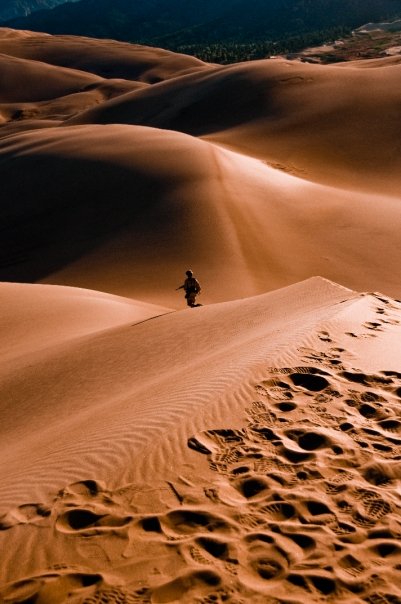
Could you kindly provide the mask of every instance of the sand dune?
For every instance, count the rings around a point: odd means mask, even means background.
[[[314,65],[280,60],[270,61],[258,61],[200,72],[171,80],[102,105],[72,119],[71,123],[131,123],[178,130],[225,144],[242,152],[262,158],[311,180],[368,189],[385,190],[392,194],[398,192],[399,157],[397,142],[399,135],[398,107],[400,103],[400,92],[393,84],[399,77],[401,67],[382,60],[383,69],[368,70],[356,68],[356,64],[350,63],[342,67]]]
[[[89,290],[67,287],[10,283],[1,283],[1,326],[2,348],[1,357],[3,361],[23,355],[27,355],[42,348],[54,347],[75,338],[85,336],[91,333],[112,328],[122,324],[139,322],[169,311],[169,309]]]
[[[0,28],[0,52],[12,56],[44,62],[53,65],[85,71],[107,78],[120,78],[151,83],[174,77],[187,71],[200,70],[207,68],[206,64],[196,58],[171,52],[161,49],[136,45],[110,40],[97,40],[89,38],[74,36],[52,36],[42,33],[22,31],[16,31],[5,28]]]
[[[38,280],[111,292],[174,308],[182,308],[184,300],[174,289],[182,283],[184,270],[189,266],[196,270],[203,285],[203,304],[258,294],[320,273],[355,290],[377,289],[399,296],[400,286],[395,266],[401,265],[401,252],[397,244],[401,215],[398,201],[388,196],[371,195],[311,183],[260,162],[186,135],[152,128],[117,125],[95,125],[37,130],[0,139],[0,172],[5,196],[3,221],[7,228],[1,243],[1,279]]]
[[[11,604],[247,604],[290,604],[330,602],[344,604],[393,604],[401,601],[400,570],[401,343],[399,107],[399,60],[394,58],[329,67],[276,60],[221,67],[165,51],[114,42],[0,29],[0,162],[2,234],[0,242],[0,453],[0,602]],[[180,285],[189,266],[201,281],[203,307],[187,310]]]
[[[3,77],[1,81],[0,96],[1,102],[26,101],[41,101],[50,99],[75,92],[101,80],[98,76],[73,70],[56,67],[35,61],[29,61],[25,59],[19,59],[5,55],[0,55],[1,66]]]
[[[321,279],[313,279],[289,288],[253,298],[160,316],[136,325],[126,324],[74,338],[14,358],[13,369],[3,364],[2,379],[5,402],[13,392],[13,405],[2,405],[1,437],[4,464],[1,476],[2,597],[5,602],[39,601],[66,602],[197,602],[201,601],[320,602],[326,598],[339,602],[393,601],[400,596],[396,579],[399,561],[398,462],[400,444],[398,411],[401,381],[395,358],[399,355],[401,304],[378,294],[361,295]],[[23,556],[28,544],[36,556]],[[35,336],[40,342],[40,329],[34,326]]]
[[[1,131],[1,135],[5,136],[18,129],[23,130],[31,130],[33,120],[40,126],[46,127],[46,121],[58,122],[51,125],[60,125],[61,121],[65,120],[72,116],[107,100],[133,90],[143,88],[144,84],[122,80],[103,80],[77,88],[77,92],[72,92],[67,91],[64,95],[62,89],[59,97],[57,92],[50,88],[49,92],[50,98],[33,102],[26,102],[27,95],[24,87],[19,93],[21,98],[5,99],[12,102],[5,102],[0,104],[0,117],[7,127]]]

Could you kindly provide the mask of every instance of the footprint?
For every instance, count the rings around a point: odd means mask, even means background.
[[[317,431],[309,430],[311,431],[305,431],[300,429],[298,430],[289,430],[285,431],[285,435],[289,438],[293,440],[297,443],[299,447],[307,451],[314,451],[320,449],[332,447],[333,443],[325,434]]]
[[[380,375],[371,375],[360,372],[345,371],[340,373],[340,376],[351,382],[361,384],[366,386],[375,385],[391,385],[394,381],[389,377],[383,377]]]
[[[394,479],[389,470],[383,464],[379,463],[373,463],[368,465],[363,468],[361,473],[367,482],[375,486],[386,486],[392,483]]]
[[[378,422],[379,427],[388,432],[393,433],[401,433],[401,422],[397,419],[386,419]]]
[[[214,558],[225,561],[232,558],[230,555],[230,546],[225,540],[214,537],[201,536],[195,539],[195,542],[201,549]]]
[[[160,524],[165,535],[182,536],[206,532],[228,534],[234,531],[234,527],[228,519],[203,510],[178,509],[169,512],[160,518]]]
[[[301,574],[293,572],[287,576],[287,581],[296,586],[301,588],[309,593],[317,591],[324,596],[331,596],[337,592],[337,586],[335,580],[328,576],[321,574],[303,573]]]
[[[47,573],[23,580],[12,583],[0,592],[0,600],[9,604],[32,604],[35,602],[48,602],[54,604],[62,604],[71,598],[81,596],[82,600],[87,594],[89,596],[96,588],[96,586],[103,583],[103,576],[97,573],[75,572],[60,573],[54,572]]]
[[[57,518],[56,527],[60,532],[65,533],[95,534],[106,531],[113,530],[125,527],[133,520],[133,516],[118,516],[107,513],[97,513],[91,510],[83,508],[74,508],[63,513]]]
[[[213,449],[211,446],[207,446],[205,443],[204,439],[201,438],[203,437],[197,437],[193,436],[188,439],[187,444],[189,448],[199,453],[209,455],[211,454]]]
[[[60,492],[61,495],[71,494],[76,495],[82,496],[86,498],[96,497],[105,490],[105,486],[94,480],[83,480],[71,484]]]
[[[324,516],[333,515],[333,511],[323,502],[315,500],[307,500],[302,503],[306,509],[310,519],[313,519],[312,522],[317,522],[317,516]]]
[[[262,381],[260,384],[255,387],[256,391],[272,399],[281,399],[285,398],[292,399],[293,397],[290,384],[280,379],[276,378],[272,378],[267,380]]]
[[[368,604],[401,604],[401,598],[394,594],[390,594],[381,592],[377,592],[371,594],[363,600]]]
[[[151,591],[147,586],[134,591],[128,590],[122,587],[113,587],[104,589],[98,588],[95,594],[85,599],[83,604],[140,604],[151,604]]]
[[[338,563],[340,568],[354,577],[357,577],[365,571],[366,569],[363,563],[350,554],[347,554],[340,559]]]
[[[373,545],[369,548],[373,553],[381,558],[387,558],[391,556],[395,556],[400,559],[401,552],[401,548],[398,541],[394,540],[382,541]]]
[[[1,517],[0,518],[0,530],[6,530],[20,524],[32,524],[36,525],[50,516],[51,512],[50,508],[43,504],[36,504],[24,504],[13,509],[12,509]]]
[[[281,411],[285,413],[287,413],[297,409],[297,405],[294,402],[290,401],[281,401],[283,402],[276,403],[275,406],[276,407]]]
[[[180,601],[187,601],[191,591],[195,590],[202,593],[209,592],[213,590],[221,584],[221,578],[219,574],[212,570],[201,570],[197,571],[191,571],[174,579],[171,581],[152,590],[151,602],[156,603],[166,603]]]
[[[316,455],[312,452],[309,453],[292,449],[282,444],[277,450],[277,452],[290,462],[294,464],[300,464],[305,462],[311,460],[315,459]]]
[[[363,324],[363,328],[364,326],[365,328],[377,331],[383,331],[382,326],[383,325],[379,322],[367,322]]]
[[[284,521],[292,519],[297,516],[297,512],[295,507],[290,503],[282,501],[284,502],[276,502],[270,503],[259,509],[269,520],[280,521]]]
[[[255,476],[251,476],[239,482],[236,486],[237,490],[247,499],[252,499],[254,502],[256,497],[265,496],[270,490],[270,486],[269,482],[266,478]]]
[[[324,342],[332,342],[332,340],[329,333],[326,331],[320,331],[322,332],[318,332],[317,335],[320,340]]]
[[[289,374],[289,377],[295,386],[299,386],[307,390],[314,392],[319,392],[327,388],[330,384],[328,380],[320,374],[325,373],[323,374],[327,375],[327,373],[313,367],[309,367],[305,368],[300,368],[297,372]]]

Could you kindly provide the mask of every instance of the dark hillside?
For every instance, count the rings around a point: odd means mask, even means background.
[[[202,55],[202,49],[215,45],[232,49],[239,44],[243,50],[253,44],[262,44],[258,51],[266,54],[275,50],[274,43],[277,51],[294,51],[303,45],[319,43],[330,37],[335,37],[368,21],[393,18],[401,14],[401,0],[218,0],[199,0],[195,2],[184,0],[82,0],[75,3],[63,4],[51,10],[37,12],[25,18],[12,20],[6,24],[10,27],[28,29],[56,34],[70,34],[122,40],[152,45]]]
[[[20,17],[26,16],[37,10],[43,10],[50,9],[58,5],[68,1],[76,1],[74,0],[1,0],[0,5],[0,21],[4,21]]]

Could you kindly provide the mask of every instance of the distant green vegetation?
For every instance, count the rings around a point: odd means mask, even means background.
[[[182,44],[167,43],[164,47],[177,52],[195,56],[206,62],[226,64],[261,59],[276,55],[286,55],[297,52],[308,47],[318,46],[324,43],[330,43],[351,34],[351,28],[342,26],[325,30],[321,30],[307,33],[300,35],[287,37],[281,40],[273,41],[269,40],[251,41],[244,43],[232,41],[218,42],[214,43]]]
[[[71,34],[113,39],[156,46],[194,55],[207,61],[222,63],[227,63],[262,58],[270,55],[296,52],[308,46],[319,45],[345,35],[355,28],[370,21],[393,19],[401,15],[401,0],[195,0],[108,0],[81,0],[61,5],[52,10],[38,11],[27,17],[8,22],[7,26],[57,34]]]

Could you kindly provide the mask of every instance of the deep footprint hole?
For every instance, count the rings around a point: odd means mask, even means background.
[[[211,514],[190,510],[175,510],[168,513],[166,518],[176,531],[186,533],[196,531],[200,526],[208,531],[223,530],[229,529],[229,525],[222,519]]]
[[[319,590],[322,594],[327,595],[334,593],[336,590],[336,585],[335,581],[327,577],[317,576],[311,576],[310,579],[315,588]]]
[[[281,411],[284,412],[290,412],[296,409],[297,407],[298,406],[294,403],[289,401],[284,401],[279,403],[275,406]]]
[[[301,448],[308,451],[312,451],[321,448],[326,447],[330,444],[327,438],[323,435],[316,432],[309,432],[299,436],[298,443]]]
[[[332,513],[328,506],[326,504],[316,501],[312,501],[312,500],[306,502],[306,506],[309,512],[312,516],[316,516],[326,514],[330,514]]]
[[[364,403],[359,409],[360,414],[364,417],[367,418],[371,418],[375,416],[376,414],[376,410],[373,406],[366,403]]]
[[[376,545],[374,548],[376,550],[380,557],[385,558],[393,554],[399,554],[400,550],[400,547],[395,543],[388,542],[384,542]]]
[[[382,429],[391,431],[393,430],[397,430],[401,427],[401,422],[398,420],[391,419],[387,419],[382,421],[378,424]]]
[[[98,574],[80,574],[79,577],[83,587],[88,587],[96,584],[103,580],[103,579],[102,575]]]
[[[142,519],[141,524],[143,529],[147,532],[154,532],[161,533],[162,531],[159,519],[155,516],[151,516],[153,517],[149,517]]]
[[[244,497],[249,498],[256,496],[267,488],[267,484],[263,480],[256,478],[252,478],[243,481],[240,485],[240,490]]]
[[[283,447],[282,452],[283,456],[289,461],[292,463],[301,463],[306,461],[310,459],[314,455],[311,453],[305,453],[288,449],[287,447]]]
[[[103,516],[94,513],[88,510],[82,509],[78,509],[67,512],[64,516],[69,526],[74,530],[80,530],[94,526]]]
[[[289,376],[292,381],[296,386],[300,386],[308,390],[315,392],[321,391],[329,386],[329,383],[327,379],[319,375],[314,375],[310,373],[294,373]]]
[[[309,536],[305,534],[300,533],[298,534],[294,534],[288,533],[290,534],[286,534],[286,536],[295,542],[301,549],[306,550],[310,549],[315,547],[316,543],[314,539]]]
[[[287,578],[287,581],[298,587],[304,588],[304,589],[308,590],[308,587],[306,581],[302,575],[296,574],[289,574]]]
[[[195,578],[209,586],[214,587],[218,586],[221,582],[221,580],[220,576],[216,573],[210,570],[200,570],[193,574]]]
[[[296,513],[295,507],[292,504],[284,502],[277,502],[279,503],[274,503],[264,509],[278,519],[290,519],[294,517]]]
[[[215,539],[204,537],[199,537],[196,541],[202,548],[214,557],[220,559],[226,559],[228,556],[228,548],[226,543]]]

